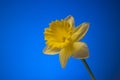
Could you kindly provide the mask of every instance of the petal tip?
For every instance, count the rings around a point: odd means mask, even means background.
[[[68,18],[73,18],[73,16],[72,15],[68,15],[67,18],[70,19]]]
[[[91,26],[90,25],[90,23],[88,22],[84,22],[83,25],[87,27]]]

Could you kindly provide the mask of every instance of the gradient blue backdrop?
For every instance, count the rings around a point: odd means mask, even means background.
[[[0,80],[91,80],[89,75],[87,71],[81,61],[73,58],[70,58],[65,69],[62,69],[60,64],[59,61],[59,57],[58,55],[54,56],[50,56],[46,55],[43,54],[42,51],[45,46],[44,36],[43,34],[44,30],[52,20],[61,19],[65,18],[68,15],[72,15],[74,16],[76,25],[78,25],[83,22],[90,22],[90,28],[87,34],[82,41],[86,42],[88,44],[90,51],[90,58],[86,59],[93,72],[96,77],[97,80],[120,80],[120,58],[119,60],[120,54],[120,31],[120,1],[118,0],[63,0],[30,0],[26,1],[16,0],[1,0],[0,3],[0,32],[1,36],[0,41]]]

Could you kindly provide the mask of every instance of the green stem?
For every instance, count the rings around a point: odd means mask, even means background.
[[[84,65],[88,71],[92,79],[92,80],[96,80],[92,72],[87,63],[85,59],[81,59]]]

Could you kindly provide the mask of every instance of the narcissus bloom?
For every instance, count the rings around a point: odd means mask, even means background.
[[[84,59],[89,57],[89,53],[88,48],[86,44],[87,43],[81,42],[79,42],[85,35],[88,30],[89,26],[89,23],[85,22],[86,23],[83,23],[77,27],[75,27],[74,22],[74,18],[72,16],[68,16],[68,17],[62,20],[58,20],[54,21],[49,24],[49,28],[46,28],[44,33],[45,37],[44,35],[46,42],[46,46],[43,52],[46,54],[51,55],[59,54],[60,64],[61,62],[62,67],[65,67],[67,62],[70,57],[71,56],[75,57],[73,58]]]

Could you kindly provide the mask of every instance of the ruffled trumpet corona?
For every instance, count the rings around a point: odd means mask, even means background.
[[[64,68],[65,67],[67,62],[70,57],[71,56],[75,57],[73,58],[84,59],[89,57],[89,51],[87,46],[86,43],[82,42],[79,41],[84,37],[87,32],[89,27],[89,23],[85,22],[81,24],[77,27],[76,28],[74,24],[74,20],[73,16],[70,15],[68,16],[64,19],[62,20],[58,20],[54,21],[49,24],[49,28],[45,28],[44,37],[46,41],[46,46],[44,50],[43,49],[44,54],[52,55],[59,54],[59,57],[61,65]]]

